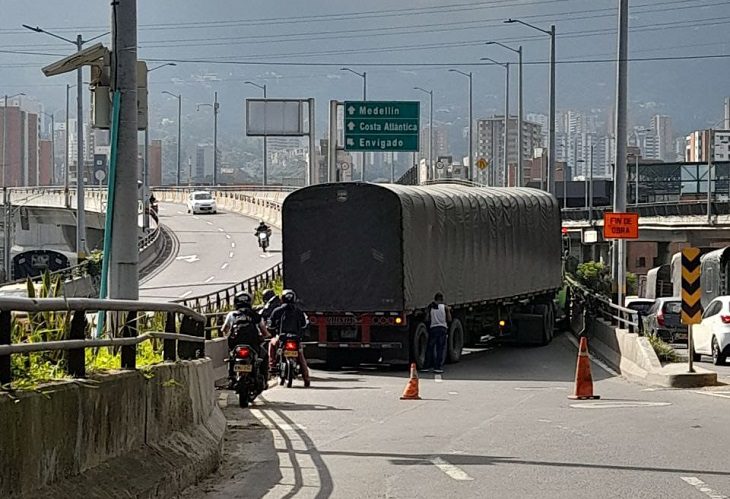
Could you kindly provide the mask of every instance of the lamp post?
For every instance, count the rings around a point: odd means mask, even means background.
[[[149,119],[144,130],[144,154],[143,177],[142,199],[143,213],[143,229],[149,229],[149,203],[148,199],[149,197],[148,193],[149,189]],[[147,73],[169,66],[175,66],[178,64],[170,62],[162,64],[147,70]]]
[[[214,120],[214,154],[213,177],[213,184],[217,185],[218,156],[217,145],[217,133],[218,121],[219,105],[217,97],[217,90],[214,94],[214,104],[209,104],[205,103],[197,105],[196,110],[199,111],[200,107],[204,107],[207,106],[213,108]]]
[[[548,31],[518,19],[510,19],[503,21],[508,24],[517,23],[536,30],[548,35],[550,37],[549,86],[549,113],[548,160],[547,191],[554,194],[555,190],[555,185],[554,181],[555,175],[555,152],[556,148],[555,135],[555,115],[556,113],[555,104],[555,42],[556,36],[555,25],[551,25]]]
[[[82,68],[82,66],[77,69],[77,163],[76,184],[77,212],[76,249],[78,260],[82,260],[85,256],[86,248],[86,230],[84,196],[84,171],[83,124]],[[78,53],[82,50],[84,44],[107,35],[107,32],[92,38],[84,40],[81,34],[77,34],[75,41],[58,35],[38,27],[34,27],[23,24],[23,27],[34,32],[43,33],[76,46]],[[68,128],[66,132],[68,135]]]
[[[480,60],[486,60],[491,62],[504,68],[506,72],[505,87],[505,121],[504,125],[503,154],[503,186],[508,186],[508,156],[509,134],[509,83],[510,63],[502,63],[489,58],[483,58]]]
[[[267,137],[268,136],[264,135],[263,140],[263,185],[266,186],[267,184],[268,159],[267,146]],[[267,99],[267,85],[265,84],[261,85],[251,81],[246,81],[243,83],[254,86],[262,90],[264,99]]]
[[[460,74],[467,77],[469,80],[469,142],[468,146],[469,164],[467,171],[467,180],[472,180],[473,176],[474,161],[473,148],[473,85],[472,87],[473,79],[473,72],[466,73],[456,69],[449,69],[449,71]]]
[[[523,156],[524,152],[523,131],[523,121],[524,117],[523,104],[523,51],[521,45],[516,49],[499,42],[487,42],[487,45],[497,45],[518,54],[518,129],[517,138],[518,146],[517,148],[518,152],[517,165],[516,186],[520,187],[524,184]]]
[[[363,101],[367,100],[367,72],[360,73],[351,69],[347,67],[343,67],[339,70],[349,72],[355,74],[363,79]],[[365,182],[365,153],[364,150],[361,154],[361,181]]]
[[[435,174],[433,160],[433,90],[427,90],[420,87],[413,87],[413,89],[425,93],[429,95],[430,102],[429,123],[429,167],[428,171],[430,172],[432,179],[435,179]]]
[[[166,94],[172,96],[178,100],[178,127],[177,150],[177,166],[176,185],[179,186],[181,179],[181,106],[182,94],[174,94],[168,91],[163,91],[162,94]]]

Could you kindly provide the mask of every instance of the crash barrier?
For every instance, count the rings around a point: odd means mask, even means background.
[[[281,227],[281,206],[288,193],[296,188],[280,187],[246,186],[228,187],[220,187],[192,186],[181,188],[172,188],[166,187],[154,188],[155,196],[159,201],[183,204],[187,202],[189,196],[192,192],[204,190],[210,192],[216,201],[218,208],[240,214],[249,217],[262,220],[276,227]]]
[[[638,312],[634,310],[614,304],[609,298],[598,294],[590,290],[567,274],[564,279],[570,290],[571,304],[576,302],[582,305],[580,309],[592,317],[599,317],[616,326],[627,330],[631,333],[636,333],[641,334],[643,327]]]
[[[214,382],[216,377],[211,360],[205,358],[204,316],[177,304],[117,300],[0,298],[0,382],[6,395],[0,398],[0,467],[0,497],[77,497],[93,491],[95,497],[169,497],[214,470],[219,461],[225,421],[215,402]],[[29,392],[11,391],[11,356],[21,356],[29,362],[31,352],[61,353],[59,368],[76,380],[43,385]],[[69,315],[71,328],[65,340],[11,344],[10,332],[15,320],[42,320],[49,313]],[[121,349],[121,371],[86,378],[85,357],[93,348],[112,347]],[[163,344],[164,363],[136,371],[136,344],[160,340]],[[98,310],[107,312],[109,326],[105,337],[93,340],[86,337],[87,313]],[[138,334],[138,325],[149,312],[165,314],[164,330]]]
[[[629,206],[626,211],[639,213],[640,218],[663,217],[707,216],[707,202],[706,201],[693,201],[658,203],[648,203]],[[604,207],[595,207],[591,209],[583,208],[566,208],[561,210],[563,221],[570,221],[602,220],[604,214],[613,210],[609,205]],[[711,215],[726,215],[730,214],[730,203],[714,201],[711,205]]]

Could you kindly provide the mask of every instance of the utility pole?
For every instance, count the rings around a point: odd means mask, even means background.
[[[71,87],[68,83],[66,86],[66,102],[65,125],[64,136],[65,134],[65,154],[64,177],[64,193],[65,207],[70,209],[69,184],[69,174],[70,152],[69,127],[69,91]]]
[[[83,125],[83,104],[82,81],[82,69],[80,66],[77,70],[77,145],[77,178],[76,182],[77,208],[77,224],[76,245],[77,257],[79,261],[85,259],[86,249],[86,233],[85,210],[84,175],[84,148]],[[83,47],[83,40],[80,34],[76,38],[77,51],[81,51]]]
[[[196,110],[199,111],[201,107],[210,107],[213,109],[214,119],[214,156],[213,179],[213,184],[217,186],[218,156],[217,139],[218,119],[219,105],[217,97],[217,90],[214,94],[214,103],[212,104],[203,103],[197,105]]]
[[[614,201],[613,211],[618,213],[626,211],[627,197],[627,157],[626,153],[627,143],[628,73],[628,39],[629,9],[628,0],[619,0],[618,43],[617,85],[616,100],[616,162],[614,174]],[[623,307],[625,292],[625,244],[623,239],[613,241],[613,275],[616,288],[617,304]]]
[[[168,91],[163,91],[162,93],[172,96],[178,100],[178,126],[177,149],[177,166],[176,185],[179,186],[181,181],[181,104],[182,94],[174,94]]]
[[[712,223],[712,183],[714,175],[714,155],[715,151],[714,134],[714,129],[708,129],[708,184],[707,207],[707,222],[710,226]]]
[[[264,135],[263,140],[263,186],[267,185],[268,158],[267,147],[267,137],[268,136]],[[260,85],[255,83],[251,81],[246,81],[245,83],[256,87],[263,90],[263,97],[265,101],[267,98],[267,84]]]
[[[115,83],[114,91],[121,94],[116,164],[117,168],[114,186],[115,194],[113,213],[111,255],[105,255],[109,260],[109,298],[138,300],[139,294],[138,260],[139,254],[136,243],[138,239],[137,208],[137,156],[138,152],[137,137],[137,14],[136,0],[117,0],[112,6],[112,30],[113,50],[111,54],[111,81]]]
[[[363,79],[363,90],[362,94],[363,101],[367,101],[367,72],[360,73],[349,68],[345,67],[339,69],[342,71],[346,71],[355,74]],[[364,150],[361,153],[361,181],[365,182],[365,162],[366,154]]]

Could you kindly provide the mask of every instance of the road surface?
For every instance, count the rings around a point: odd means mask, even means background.
[[[258,221],[238,214],[221,212],[215,215],[187,215],[185,206],[176,204],[160,204],[160,223],[168,227],[175,235],[180,244],[169,265],[152,274],[140,285],[140,299],[159,301],[168,301],[212,292],[263,272],[281,261],[281,239],[278,230],[273,231],[270,251],[265,254],[261,252],[253,233]]]
[[[440,381],[432,375],[421,376],[421,401],[400,401],[407,373],[377,369],[337,372],[314,371],[312,389],[272,387],[251,410],[238,409],[233,392],[219,392],[228,423],[224,463],[217,474],[186,493],[185,497],[443,498],[690,498],[727,497],[730,493],[729,433],[730,387],[686,391],[653,389],[627,382],[592,364],[599,401],[574,401],[566,398],[572,390],[577,347],[563,334],[545,348],[502,348],[470,354],[458,365],[449,365]]]

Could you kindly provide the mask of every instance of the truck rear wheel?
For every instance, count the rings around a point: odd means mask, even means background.
[[[544,346],[550,343],[553,337],[554,327],[554,314],[551,305],[539,304],[534,307],[535,313],[540,314],[542,318],[542,332],[540,344]]]
[[[419,322],[416,326],[412,338],[412,347],[413,357],[412,361],[416,363],[418,369],[421,369],[425,365],[426,353],[428,342],[428,331],[426,326],[423,322]]]
[[[450,363],[454,363],[459,362],[464,344],[464,329],[460,319],[456,318],[452,322],[449,331],[447,347],[447,355],[446,360]]]

